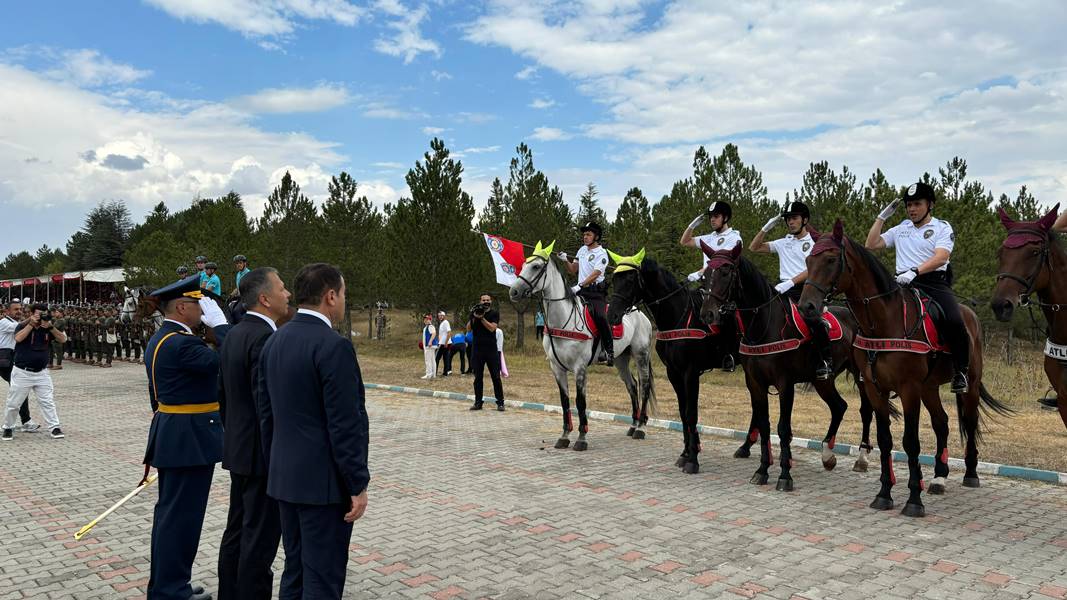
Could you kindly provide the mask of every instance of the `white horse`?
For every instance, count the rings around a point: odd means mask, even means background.
[[[532,255],[528,258],[517,279],[510,287],[510,297],[513,302],[537,294],[541,295],[540,302],[545,324],[543,346],[558,387],[563,415],[563,433],[554,446],[558,449],[568,447],[573,429],[568,392],[568,373],[574,373],[576,384],[575,402],[579,419],[579,435],[572,448],[577,451],[587,450],[588,422],[585,393],[587,368],[593,362],[598,342],[591,334],[585,319],[584,303],[571,292],[562,275],[550,258],[554,243],[543,249],[539,241]],[[614,341],[615,367],[630,396],[633,422],[626,435],[642,440],[645,436],[644,427],[650,414],[654,416],[656,408],[651,359],[652,326],[648,318],[640,311],[631,311],[623,317],[623,337]],[[630,374],[630,357],[636,362],[637,380]]]
[[[162,324],[164,317],[157,304],[147,302],[148,294],[148,290],[141,287],[127,288],[120,314],[120,321],[124,323],[131,323],[135,317],[139,316],[153,324],[157,330]]]

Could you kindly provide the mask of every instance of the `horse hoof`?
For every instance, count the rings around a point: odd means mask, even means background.
[[[836,467],[837,461],[836,456],[830,456],[829,460],[824,460],[823,463],[824,469],[828,471],[832,471]]]
[[[635,433],[636,429],[635,427],[630,427],[628,430],[626,435],[629,437],[633,437]]]
[[[675,463],[675,466],[680,468],[685,466],[688,460],[687,456],[683,454],[679,456]]]
[[[683,472],[687,474],[695,474],[699,472],[699,464],[695,462],[686,462],[683,467]]]
[[[915,504],[908,502],[901,512],[902,515],[910,517],[925,517],[925,507],[921,504]]]
[[[963,480],[963,486],[970,488],[980,488],[980,479],[976,476],[974,477],[965,477]]]
[[[768,474],[764,473],[756,472],[750,479],[750,483],[757,485],[767,485],[769,478]]]
[[[588,448],[588,443],[583,440],[579,440],[574,443],[573,450],[578,451],[586,451]]]
[[[853,464],[852,471],[857,472],[864,473],[868,471],[868,463],[865,461],[858,461]]]
[[[946,491],[946,487],[941,484],[933,484],[928,488],[928,493],[935,495],[944,495]]]
[[[644,439],[646,438],[646,434],[644,430],[636,430],[633,435],[633,439],[638,440]]]
[[[749,446],[743,445],[736,450],[734,454],[734,458],[750,458],[751,452]]]
[[[874,500],[870,505],[870,508],[877,510],[889,510],[894,508],[894,503],[892,499],[884,497],[878,496]]]
[[[555,444],[555,449],[563,449],[567,448],[570,444],[570,440],[566,438],[559,438]]]
[[[784,479],[780,478],[777,483],[776,490],[781,491],[790,492],[794,490],[794,483],[792,479]]]

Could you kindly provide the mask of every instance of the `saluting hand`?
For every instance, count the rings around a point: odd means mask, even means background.
[[[351,510],[343,516],[346,523],[352,523],[361,518],[366,510],[368,503],[368,498],[366,488],[359,495],[351,497]]]

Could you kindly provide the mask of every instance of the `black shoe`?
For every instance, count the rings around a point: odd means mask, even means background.
[[[1044,408],[1053,410],[1058,408],[1058,400],[1056,396],[1050,397],[1044,397],[1038,400],[1039,404]]]
[[[59,427],[56,427],[51,430],[51,437],[54,439],[61,439],[65,437],[65,435]]]
[[[736,368],[736,364],[732,354],[727,354],[723,359],[721,371],[725,372],[734,372]]]
[[[817,380],[827,380],[831,378],[833,374],[833,372],[829,362],[825,361],[821,361],[820,366],[816,369],[815,376]]]
[[[964,371],[956,371],[952,380],[950,391],[957,394],[966,392],[969,386],[968,379]]]
[[[483,408],[483,403],[481,402],[476,402],[468,409],[472,411],[482,410]]]
[[[13,430],[9,428],[3,429],[2,437],[0,437],[3,441],[13,441]]]
[[[505,407],[504,403],[500,402],[501,403],[497,403],[496,410],[499,412],[503,412],[505,411]]]

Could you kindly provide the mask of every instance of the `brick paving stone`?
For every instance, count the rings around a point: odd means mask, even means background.
[[[787,494],[747,483],[756,461],[732,459],[736,442],[705,436],[700,474],[686,475],[673,465],[682,441],[677,433],[651,429],[645,441],[625,437],[625,427],[595,421],[587,453],[541,447],[558,431],[558,415],[523,411],[469,413],[464,403],[370,390],[367,395],[371,427],[371,501],[365,517],[354,526],[345,596],[350,598],[483,597],[503,599],[558,598],[766,597],[846,600],[850,598],[1055,598],[1067,596],[1067,536],[1060,516],[1067,507],[1067,487],[983,476],[981,489],[964,489],[955,470],[945,496],[925,496],[928,518],[912,520],[898,515],[907,488],[893,488],[899,510],[879,512],[866,507],[879,487],[876,461],[865,475],[841,468],[825,473],[817,452],[796,450],[795,491]],[[136,485],[150,416],[143,367],[121,363],[106,371],[75,364],[53,375],[67,439],[19,433],[0,449],[0,598],[144,598],[155,487],[148,489],[98,526],[89,539],[75,543],[72,533]],[[217,591],[217,555],[227,510],[228,474],[219,467],[216,473],[192,578]],[[273,568],[279,574],[284,556],[281,550]]]

